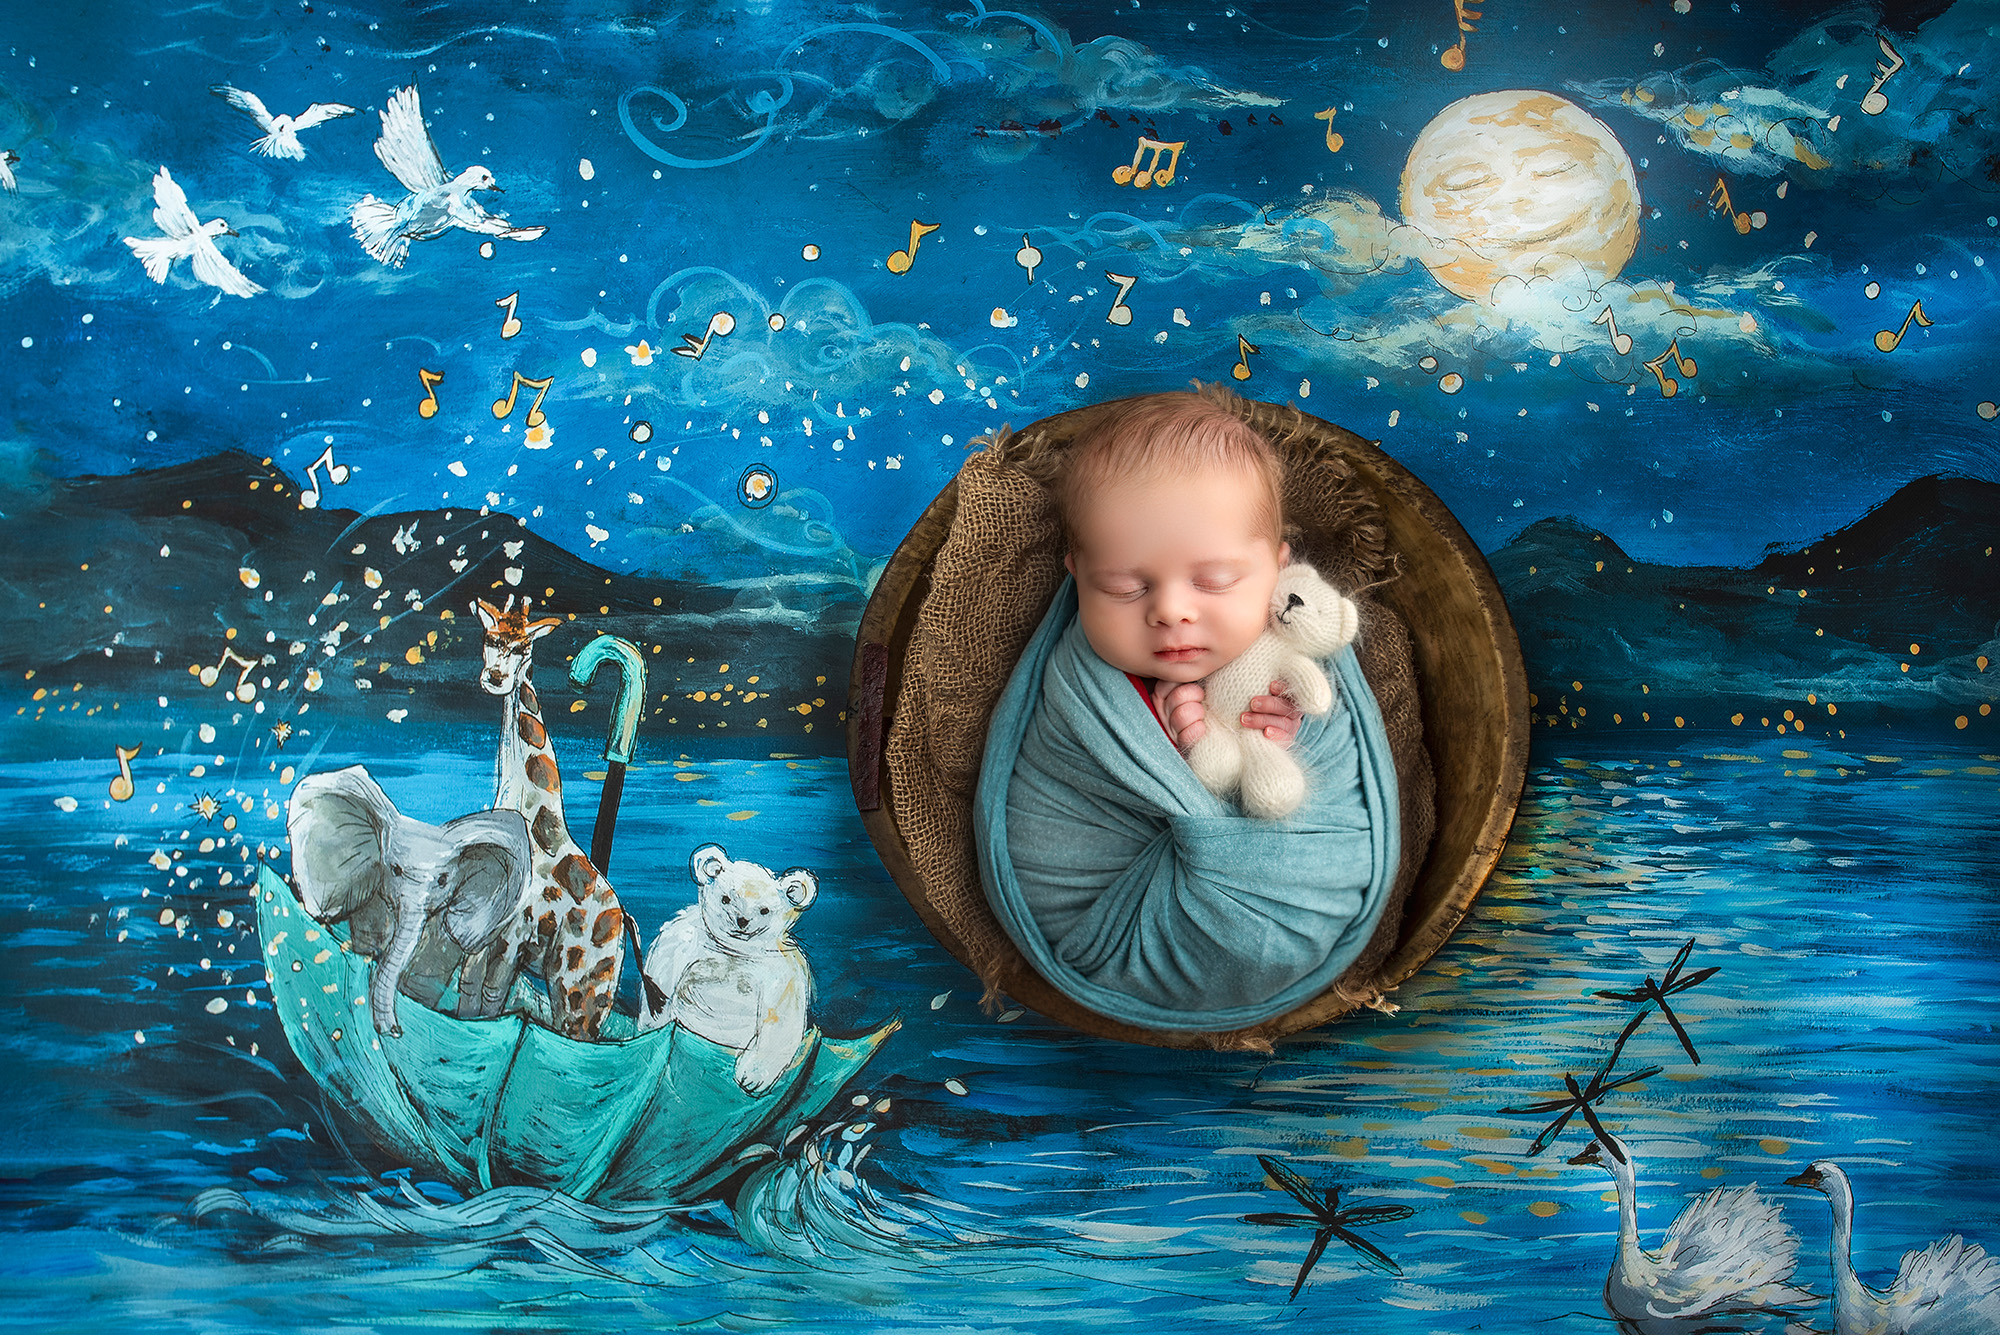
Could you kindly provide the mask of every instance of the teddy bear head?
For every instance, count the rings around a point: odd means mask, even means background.
[[[1352,641],[1358,630],[1358,610],[1354,603],[1331,586],[1309,565],[1295,562],[1282,568],[1272,596],[1270,632],[1290,642],[1310,657],[1324,658]]]
[[[704,927],[713,939],[737,953],[779,949],[786,941],[790,925],[817,895],[817,877],[810,870],[795,867],[777,874],[753,862],[731,859],[720,845],[708,844],[695,850],[690,859],[690,872],[698,887],[698,899]]]

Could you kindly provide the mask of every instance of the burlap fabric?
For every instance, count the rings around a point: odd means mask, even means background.
[[[934,558],[930,582],[910,640],[884,751],[900,832],[937,914],[960,941],[993,1001],[1006,977],[1029,968],[986,904],[974,857],[973,802],[988,721],[1006,681],[1065,573],[1059,517],[1046,483],[1058,470],[1062,453],[1109,404],[1051,417],[1016,435],[1004,429],[985,441],[957,475],[957,513]],[[1364,952],[1321,998],[1251,1029],[1200,1035],[1200,1042],[1220,1048],[1267,1048],[1271,1039],[1369,1003],[1385,1008],[1377,975],[1397,940],[1404,901],[1425,859],[1436,824],[1432,762],[1423,740],[1409,632],[1398,618],[1367,592],[1395,576],[1396,564],[1373,498],[1351,478],[1342,447],[1360,438],[1290,408],[1243,400],[1225,390],[1208,389],[1267,436],[1285,464],[1284,508],[1293,551],[1360,604],[1362,628],[1355,651],[1379,705],[1396,765],[1401,806],[1402,851],[1399,872],[1379,925]]]

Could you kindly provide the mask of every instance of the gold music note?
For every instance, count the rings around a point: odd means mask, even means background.
[[[1609,338],[1612,346],[1621,356],[1631,353],[1633,343],[1632,337],[1619,331],[1616,324],[1615,315],[1610,307],[1606,305],[1592,321],[1592,325],[1609,324]]]
[[[257,687],[246,679],[258,665],[257,661],[240,655],[232,648],[226,647],[216,665],[200,668],[198,679],[203,687],[213,687],[219,679],[224,664],[238,665],[241,670],[232,692],[239,701],[249,703],[254,699]]]
[[[1314,114],[1314,118],[1324,120],[1328,122],[1325,138],[1325,143],[1329,152],[1338,152],[1344,143],[1344,137],[1334,132],[1331,123],[1337,109],[1330,107],[1320,112]]]
[[[1673,360],[1678,374],[1691,377],[1698,372],[1697,362],[1678,353],[1677,340],[1670,341],[1669,348],[1657,358],[1644,364],[1646,368],[1653,371],[1659,381],[1663,397],[1675,397],[1679,388],[1679,380],[1665,375],[1663,367],[1669,359]]]
[[[1015,254],[1016,263],[1027,271],[1028,282],[1034,282],[1034,269],[1044,262],[1045,257],[1042,251],[1030,243],[1028,234],[1022,234],[1022,246]]]
[[[516,316],[519,293],[517,291],[497,300],[493,303],[507,312],[501,327],[501,338],[510,340],[521,331],[522,323]]]
[[[1767,216],[1762,210],[1744,214],[1735,210],[1723,177],[1718,176],[1716,184],[1709,197],[1710,208],[1717,208],[1731,217],[1735,230],[1740,234],[1746,234],[1754,228],[1761,228],[1766,225]]]
[[[1460,36],[1455,46],[1446,48],[1440,55],[1440,62],[1447,69],[1455,72],[1464,70],[1466,63],[1466,34],[1476,31],[1471,21],[1482,19],[1482,13],[1469,8],[1466,0],[1453,0]]]
[[[1890,64],[1877,63],[1876,76],[1869,91],[1861,100],[1861,110],[1868,115],[1879,115],[1887,109],[1888,101],[1881,89],[1904,65],[1904,60],[1886,38],[1878,35],[1878,41],[1881,49],[1889,58]]]
[[[1934,323],[1922,310],[1921,302],[1917,301],[1912,307],[1900,329],[1892,334],[1889,330],[1884,329],[1877,332],[1874,337],[1875,346],[1884,353],[1894,351],[1899,345],[1913,320],[1921,327],[1929,327]]]
[[[1153,185],[1169,186],[1175,178],[1179,153],[1185,146],[1185,140],[1171,143],[1152,139],[1141,135],[1131,164],[1114,169],[1112,175],[1115,183],[1122,185],[1129,183],[1140,190]],[[1140,170],[1139,162],[1149,149],[1153,153],[1146,170]],[[1168,165],[1163,169],[1158,167],[1160,155],[1164,151],[1170,154]]]
[[[1240,381],[1247,381],[1252,373],[1247,361],[1250,355],[1260,353],[1260,348],[1249,343],[1247,339],[1239,334],[1239,363],[1231,369],[1233,377]]]
[[[441,373],[419,368],[420,381],[424,386],[426,399],[419,404],[417,409],[421,417],[428,419],[437,413],[439,405],[435,391],[435,387],[442,382],[443,377]]]
[[[910,235],[907,248],[895,251],[887,258],[886,265],[890,272],[898,275],[907,273],[911,268],[922,237],[940,229],[941,224],[925,224],[913,219],[910,225]]]
[[[321,499],[320,484],[316,470],[324,466],[332,484],[344,484],[351,471],[346,465],[337,464],[333,459],[333,449],[330,444],[307,469],[309,488],[300,494],[299,503],[303,509],[317,509]]]
[[[137,746],[128,748],[114,744],[120,774],[109,782],[109,794],[114,801],[127,801],[134,795],[135,787],[129,762],[138,756],[142,748]]]
[[[513,380],[506,398],[495,401],[491,407],[495,419],[503,419],[509,416],[513,410],[519,389],[524,386],[536,389],[537,393],[526,415],[525,422],[529,428],[539,427],[547,421],[541,410],[542,401],[553,382],[553,376],[537,380],[523,376],[518,371],[513,373]]]
[[[673,354],[696,360],[701,360],[713,338],[733,334],[737,323],[729,312],[718,312],[710,318],[702,336],[698,339],[689,333],[681,335],[684,346],[672,348]]]
[[[1129,326],[1132,320],[1132,309],[1125,304],[1126,298],[1137,280],[1135,276],[1125,276],[1105,270],[1105,277],[1119,287],[1113,303],[1106,317],[1107,321],[1119,326]]]

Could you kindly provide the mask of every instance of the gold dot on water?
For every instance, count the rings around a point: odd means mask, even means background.
[[[1555,1202],[1543,1200],[1539,1200],[1528,1203],[1527,1207],[1528,1212],[1538,1217],[1545,1218],[1553,1216],[1559,1212],[1560,1206]],[[1616,1200],[1616,1192],[1612,1191],[1608,1195],[1611,1199]]]
[[[1969,726],[1969,718],[1965,715],[1960,715],[1954,720],[1956,728],[1963,730]]]
[[[1489,1221],[1487,1216],[1477,1211],[1471,1210],[1460,1211],[1460,1217],[1469,1224],[1482,1225]]]
[[[1909,647],[1909,651],[1913,656],[1921,653],[1920,645],[1916,643],[1912,643]]]
[[[1779,1155],[1786,1153],[1790,1148],[1790,1143],[1784,1139],[1772,1137],[1759,1139],[1759,1147],[1768,1154]]]

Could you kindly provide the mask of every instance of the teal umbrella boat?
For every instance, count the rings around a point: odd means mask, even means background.
[[[737,1169],[782,1146],[790,1131],[825,1110],[898,1026],[895,1020],[857,1039],[832,1039],[810,1027],[790,1068],[769,1092],[750,1095],[734,1079],[736,1052],[672,1025],[640,1033],[622,1013],[607,1023],[608,1042],[572,1040],[517,1013],[467,1021],[400,998],[401,1038],[376,1034],[367,1009],[372,960],[349,949],[344,926],[320,924],[308,915],[285,880],[267,865],[260,867],[255,906],[272,999],[294,1054],[330,1099],[357,1119],[382,1148],[466,1191],[521,1185],[556,1189],[578,1199],[629,1206],[686,1203],[708,1195]]]
[[[448,987],[432,1009],[405,995],[396,1000],[400,1035],[376,1033],[369,1006],[375,960],[350,948],[347,924],[318,922],[275,868],[260,864],[255,894],[257,922],[272,1000],[294,1054],[331,1101],[357,1119],[381,1148],[467,1192],[519,1185],[558,1190],[576,1199],[617,1206],[675,1205],[703,1199],[741,1168],[781,1151],[792,1130],[825,1110],[901,1022],[894,1020],[859,1038],[834,1040],[809,1026],[790,1065],[771,1089],[752,1095],[734,1079],[738,1052],[672,1024],[640,1032],[632,1016],[612,1011],[597,1042],[570,1039],[525,1012],[547,1002],[524,978],[517,983],[511,1009],[487,1019],[455,1015],[456,989]],[[621,698],[607,752],[613,780],[622,780],[643,693],[644,668],[636,647],[602,635],[579,655],[571,677],[583,687],[602,661],[621,665]],[[594,841],[595,863],[606,866],[620,782],[607,782]]]

